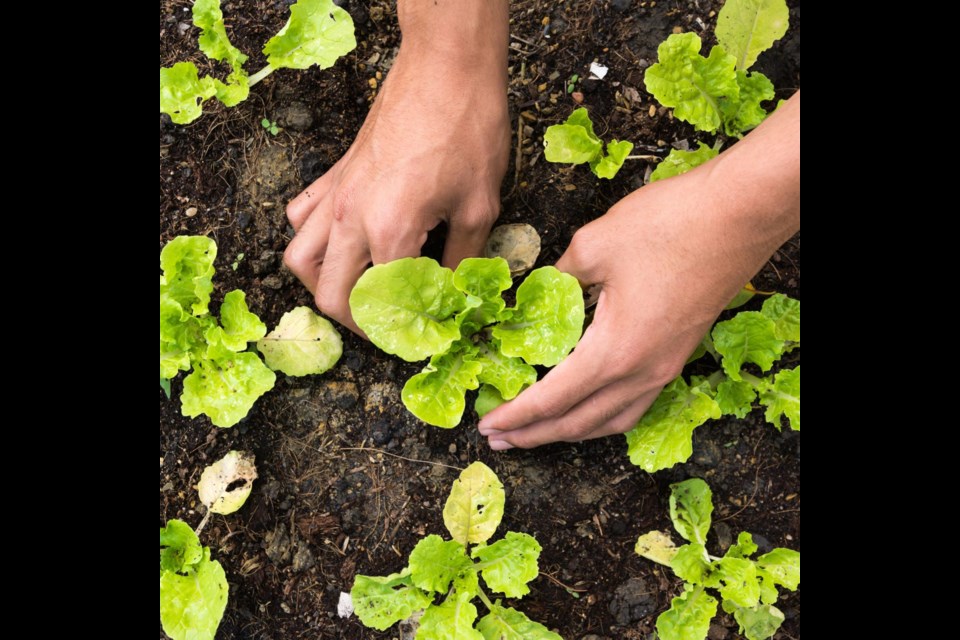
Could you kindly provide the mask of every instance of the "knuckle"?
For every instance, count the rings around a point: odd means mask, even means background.
[[[283,263],[293,273],[298,274],[306,269],[310,266],[312,259],[309,252],[303,244],[294,238],[285,250],[283,256]]]
[[[321,288],[317,293],[315,297],[315,303],[320,311],[342,323],[350,317],[347,305],[344,301],[335,296],[330,295]]]

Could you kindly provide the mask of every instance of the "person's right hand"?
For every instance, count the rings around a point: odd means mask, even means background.
[[[288,205],[286,214],[296,233],[285,253],[284,262],[314,295],[318,309],[358,333],[348,305],[349,293],[370,262],[379,263],[419,254],[429,230],[444,221],[448,226],[443,262],[452,269],[465,257],[480,255],[492,224],[499,214],[499,189],[508,161],[510,134],[506,95],[505,52],[489,52],[495,59],[492,64],[475,64],[472,70],[457,61],[420,53],[421,49],[413,45],[401,50],[353,145],[339,161]]]

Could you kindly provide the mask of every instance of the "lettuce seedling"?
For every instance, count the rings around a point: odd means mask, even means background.
[[[708,377],[692,376],[689,385],[681,376],[669,383],[633,429],[625,434],[631,462],[652,473],[688,459],[692,453],[692,435],[694,430],[709,419],[729,415],[741,418],[748,414],[757,400],[765,409],[765,419],[779,429],[785,416],[791,429],[800,431],[800,365],[762,378],[743,370],[742,366],[751,363],[765,373],[786,353],[800,347],[800,302],[779,293],[765,300],[761,310],[740,312],[730,320],[717,323],[692,357],[691,361],[709,353],[722,367]]]
[[[653,530],[638,539],[635,549],[639,555],[669,567],[684,581],[684,592],[672,600],[671,607],[657,618],[657,632],[661,640],[701,640],[707,637],[711,620],[717,614],[717,599],[706,590],[711,589],[719,593],[724,611],[733,615],[740,627],[740,632],[749,640],[764,640],[773,636],[785,619],[784,615],[774,604],[779,596],[778,585],[795,592],[800,583],[800,553],[786,548],[777,548],[754,559],[750,558],[759,550],[750,533],[743,532],[722,558],[710,555],[706,549],[706,538],[711,525],[713,507],[711,490],[704,480],[695,478],[671,485],[669,504],[670,517],[678,534],[689,543],[676,548],[669,535]]]
[[[494,472],[481,462],[475,462],[462,472],[454,484],[443,511],[444,524],[452,539],[444,540],[440,535],[430,535],[420,541],[410,554],[408,566],[400,572],[384,577],[357,575],[351,593],[354,610],[364,625],[382,631],[422,610],[416,640],[468,639],[473,640],[563,640],[560,636],[516,610],[491,600],[481,583],[493,592],[518,599],[529,593],[528,583],[539,575],[538,560],[541,548],[535,538],[525,533],[509,532],[500,540],[487,544],[499,525],[504,512],[505,498],[503,486]],[[489,612],[477,621],[478,609],[471,601],[478,597]]]
[[[480,388],[479,409],[490,410],[500,402],[511,399],[538,379],[533,365],[555,366],[572,350],[581,336],[584,318],[584,301],[578,280],[549,266],[534,270],[517,289],[515,307],[507,308],[501,294],[513,285],[508,264],[503,258],[470,258],[462,261],[454,273],[428,258],[405,258],[373,267],[364,273],[350,295],[350,307],[354,321],[379,348],[410,362],[431,358],[425,369],[406,382],[401,395],[405,407],[424,422],[446,429],[459,425],[465,406],[465,391]]]
[[[596,177],[610,179],[614,178],[634,147],[632,142],[612,140],[606,143],[606,153],[604,153],[604,143],[594,132],[593,125],[586,108],[577,108],[562,124],[549,126],[544,137],[544,154],[547,161],[557,163],[574,164],[588,163]]]
[[[217,560],[211,560],[210,548],[201,546],[198,536],[184,521],[174,519],[168,522],[165,527],[160,529],[160,617],[163,631],[174,640],[213,640],[227,604],[229,588],[223,568]]]
[[[160,378],[169,380],[182,371],[193,371],[185,378],[182,399],[182,413],[186,416],[208,415],[214,424],[221,427],[233,426],[248,413],[256,399],[274,386],[276,376],[256,354],[247,351],[248,343],[264,338],[266,327],[255,314],[249,311],[243,291],[235,290],[227,293],[220,309],[220,320],[209,313],[208,305],[213,288],[214,262],[218,248],[212,239],[202,236],[179,236],[163,247],[160,257]]]
[[[774,86],[762,73],[748,71],[759,55],[785,34],[788,27],[789,14],[785,0],[727,0],[719,14],[716,32],[719,44],[713,47],[707,57],[700,55],[702,40],[694,33],[672,34],[658,48],[658,62],[647,69],[644,78],[646,89],[663,105],[674,109],[674,116],[693,125],[698,131],[715,132],[721,129],[727,136],[740,137],[761,123],[768,114],[760,102],[774,98]]]
[[[165,246],[160,254],[160,387],[169,390],[169,380],[182,371],[193,371],[185,378],[182,399],[182,414],[189,417],[206,414],[217,427],[231,427],[245,417],[256,400],[273,387],[276,379],[273,369],[296,376],[325,372],[336,363],[342,352],[342,340],[330,323],[303,306],[285,314],[277,328],[269,334],[257,315],[249,311],[243,291],[235,290],[225,294],[219,320],[208,312],[217,247],[212,239],[202,236],[179,236]],[[256,342],[265,356],[266,366],[256,353],[248,351],[249,342]]]
[[[305,69],[315,65],[322,69],[331,67],[337,60],[355,48],[354,25],[349,13],[334,4],[333,0],[298,0],[291,8],[291,14],[286,24],[263,48],[268,64],[254,75],[248,75],[243,66],[248,57],[234,46],[227,36],[219,0],[195,0],[192,12],[194,25],[202,30],[197,43],[201,51],[210,59],[227,63],[231,70],[225,82],[210,76],[200,77],[196,66],[191,62],[180,62],[170,67],[160,69],[160,112],[169,114],[173,122],[183,124],[190,123],[202,114],[202,102],[214,97],[229,108],[248,98],[250,88],[279,68]]]

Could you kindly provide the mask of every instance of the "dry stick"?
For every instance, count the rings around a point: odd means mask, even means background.
[[[577,589],[564,584],[550,574],[542,572],[538,574],[547,578],[562,588],[568,591],[580,593],[587,592],[587,589]]]
[[[361,451],[378,453],[407,461],[412,462],[427,464],[443,467],[460,471],[465,469],[458,467],[426,460],[415,459],[395,454],[385,451],[373,448],[365,447],[343,447],[338,450],[341,451]]]

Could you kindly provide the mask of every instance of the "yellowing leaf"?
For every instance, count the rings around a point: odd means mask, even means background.
[[[257,478],[254,454],[236,451],[231,451],[222,458],[204,469],[197,488],[201,502],[212,512],[224,515],[235,512],[244,504],[252,490],[253,480]]]
[[[503,516],[505,500],[503,486],[493,471],[481,462],[474,462],[460,474],[459,478],[455,481],[443,512],[444,523],[454,540],[465,545],[485,542],[494,534]]]
[[[653,561],[666,566],[670,566],[671,561],[677,552],[677,549],[670,536],[662,532],[654,530],[640,536],[635,546],[635,552],[639,555]]]
[[[277,327],[257,342],[257,349],[263,354],[265,362],[271,369],[280,371],[291,376],[300,376],[323,373],[333,367],[342,355],[343,345],[340,335],[330,322],[307,307],[301,306],[283,315]]]

